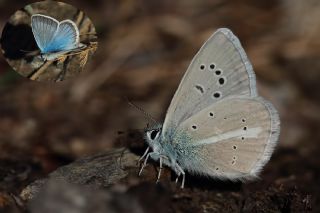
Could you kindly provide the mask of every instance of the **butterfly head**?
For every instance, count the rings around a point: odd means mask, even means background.
[[[40,59],[44,61],[46,60],[46,58],[44,54],[42,53],[40,53]]]
[[[162,125],[158,125],[151,127],[147,127],[145,130],[144,135],[145,139],[150,147],[155,151],[160,149],[160,143],[161,137]]]
[[[52,58],[49,53],[45,53],[41,52],[40,55],[40,59],[45,62],[49,60],[52,60]]]

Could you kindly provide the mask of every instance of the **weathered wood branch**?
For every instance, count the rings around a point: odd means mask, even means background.
[[[86,157],[78,160],[68,165],[59,168],[50,174],[47,179],[38,180],[26,187],[21,193],[21,197],[25,200],[29,200],[33,198],[39,191],[43,185],[47,183],[49,179],[62,180],[73,184],[90,185],[94,187],[106,187],[125,179],[129,174],[137,176],[138,167],[137,163],[139,156],[133,153],[126,149],[122,148]]]

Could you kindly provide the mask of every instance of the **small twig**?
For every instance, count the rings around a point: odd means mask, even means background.
[[[54,62],[52,61],[46,61],[40,68],[30,75],[32,76],[28,77],[32,80],[36,80],[49,66]]]

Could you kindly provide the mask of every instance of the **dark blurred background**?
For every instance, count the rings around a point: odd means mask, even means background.
[[[34,82],[21,77],[10,68],[3,57],[0,58],[0,207],[5,204],[3,196],[12,193],[18,194],[29,183],[44,176],[58,167],[66,164],[80,157],[120,146],[119,140],[129,129],[141,129],[147,124],[142,115],[127,104],[124,97],[128,97],[132,101],[160,120],[164,118],[167,107],[189,63],[202,44],[217,28],[224,27],[230,28],[239,38],[251,61],[257,76],[258,89],[261,95],[270,100],[279,111],[281,119],[281,135],[277,149],[262,175],[262,179],[270,180],[268,184],[280,184],[296,191],[304,200],[306,206],[311,206],[313,211],[320,211],[319,197],[320,171],[319,141],[320,135],[320,1],[316,0],[301,1],[297,0],[237,0],[233,1],[219,0],[179,0],[175,1],[165,0],[107,0],[65,1],[84,11],[95,25],[98,34],[99,44],[96,54],[86,66],[87,72],[74,80],[54,84]],[[8,18],[18,9],[26,5],[26,1],[8,0],[0,0],[0,26],[2,30]]]

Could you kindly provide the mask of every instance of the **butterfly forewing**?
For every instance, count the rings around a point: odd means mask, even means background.
[[[167,113],[163,127],[163,135],[165,136],[168,132],[172,132],[172,129],[176,129],[179,124],[193,115],[216,102],[221,100],[227,97],[236,95],[248,97],[256,97],[255,77],[250,63],[238,39],[234,36],[230,30],[226,29],[219,29],[203,46],[193,59],[174,96]]]
[[[192,168],[188,168],[188,163],[184,164],[187,170],[221,178],[238,179],[248,178],[256,176],[262,167],[269,159],[276,143],[280,131],[279,124],[279,119],[277,113],[271,104],[259,97],[254,98],[234,97],[217,102],[194,115],[179,125],[178,130],[179,134],[187,134],[190,139],[183,145],[185,150],[192,150],[193,160]]]
[[[36,14],[31,17],[31,25],[33,34],[37,44],[42,53],[47,53],[48,51],[47,47],[51,44],[53,40],[59,25],[58,21],[48,16],[40,15],[41,14]]]

